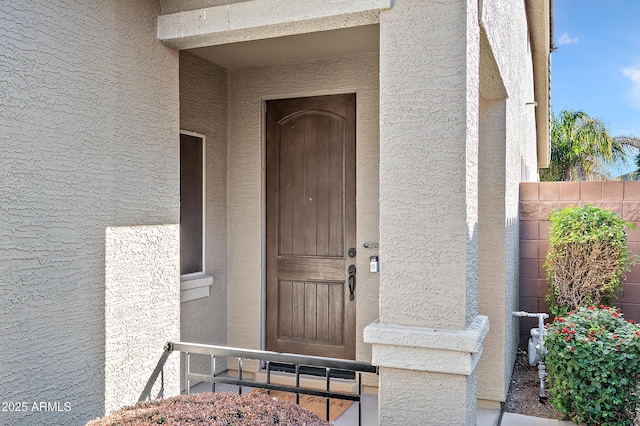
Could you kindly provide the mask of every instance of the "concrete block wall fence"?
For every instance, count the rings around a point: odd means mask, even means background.
[[[548,291],[548,283],[546,279],[546,272],[543,267],[549,246],[548,242],[550,225],[549,218],[550,213],[557,209],[588,204],[613,210],[626,220],[636,224],[636,230],[627,230],[629,249],[640,256],[640,181],[604,181],[602,182],[560,182],[520,183],[520,291],[519,295],[520,309],[530,312],[548,312],[548,304],[544,299]],[[615,304],[622,309],[625,318],[640,322],[640,264],[636,264],[627,275],[623,290]],[[537,326],[535,319],[520,319],[520,346],[526,345],[530,328]]]

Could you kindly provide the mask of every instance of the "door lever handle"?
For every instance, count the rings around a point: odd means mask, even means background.
[[[352,301],[355,299],[354,293],[355,289],[355,279],[356,269],[355,265],[350,265],[348,269],[348,273],[349,275],[348,280],[349,292],[350,290],[349,300]]]

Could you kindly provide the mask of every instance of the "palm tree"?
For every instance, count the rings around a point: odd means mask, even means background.
[[[638,139],[630,136],[612,137],[603,122],[596,118],[591,117],[583,111],[562,110],[558,116],[552,115],[551,126],[551,161],[549,169],[540,169],[540,180],[545,181],[600,180],[608,178],[603,166],[611,165],[617,161],[625,162],[628,154],[630,142],[638,142]]]
[[[618,140],[624,145],[631,148],[636,152],[635,156],[634,163],[636,167],[636,171],[629,174],[631,179],[640,179],[640,139],[634,136],[628,135],[624,135],[615,138]]]

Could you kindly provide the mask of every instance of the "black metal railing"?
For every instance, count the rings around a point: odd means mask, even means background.
[[[164,350],[182,352],[186,354],[186,367],[185,371],[186,391],[189,395],[192,380],[211,383],[211,391],[215,392],[216,383],[233,385],[238,386],[238,393],[242,395],[242,387],[248,387],[266,389],[269,394],[271,390],[288,392],[296,394],[296,403],[300,404],[300,394],[322,397],[326,398],[326,417],[329,421],[330,405],[330,399],[348,400],[358,403],[358,425],[362,423],[362,373],[371,373],[378,374],[378,367],[365,363],[348,360],[284,353],[236,348],[230,347],[180,342],[168,342]],[[300,374],[301,367],[312,367],[324,369],[326,384],[325,390],[313,389],[300,386]],[[335,371],[357,373],[357,393],[336,392],[331,390],[331,379],[332,375]],[[296,385],[292,386],[271,383],[271,363],[286,364],[293,365]],[[243,379],[242,359],[251,359],[265,362],[266,382]],[[238,378],[216,376],[216,357],[233,358],[238,358]],[[211,359],[211,374],[191,373],[191,354],[209,355]]]

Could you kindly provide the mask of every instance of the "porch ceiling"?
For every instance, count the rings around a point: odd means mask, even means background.
[[[379,52],[379,24],[372,24],[363,26],[339,29],[257,40],[189,49],[189,51],[207,60],[226,68],[238,68],[259,65],[343,56],[362,53]]]

